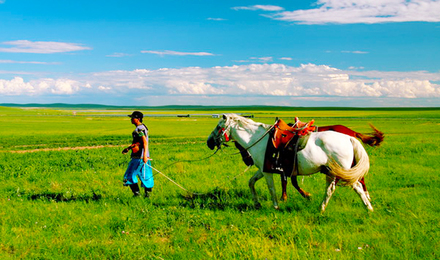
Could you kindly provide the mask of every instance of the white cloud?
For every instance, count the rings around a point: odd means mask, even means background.
[[[114,57],[118,58],[123,57],[132,56],[131,54],[121,53],[112,53],[114,54],[106,55],[106,57]]]
[[[77,82],[73,80],[65,79],[59,79],[54,81],[50,91],[54,94],[65,95],[70,95],[78,92],[80,88],[80,83]]]
[[[99,90],[105,91],[110,90],[111,90],[111,87],[109,87],[99,86],[98,89]]]
[[[255,10],[272,11],[281,11],[285,9],[283,8],[278,6],[270,5],[254,5],[252,6],[234,7],[231,9],[238,10]]]
[[[165,55],[182,56],[214,56],[214,54],[206,52],[182,52],[166,50],[167,51],[141,51],[141,53],[145,53],[161,55]]]
[[[87,75],[82,78],[70,79],[56,79],[44,78],[25,82],[23,78],[17,77],[11,80],[0,80],[0,94],[8,96],[15,95],[27,96],[48,95],[74,95],[84,93],[94,93],[90,96],[114,95],[112,96],[129,95],[138,97],[164,96],[176,98],[187,96],[197,96],[196,100],[207,97],[221,97],[218,101],[231,96],[249,99],[267,97],[265,98],[320,97],[331,99],[335,97],[352,98],[399,98],[406,99],[429,98],[440,99],[440,91],[440,73],[430,73],[422,71],[409,72],[345,71],[325,65],[305,64],[298,67],[287,66],[282,64],[252,64],[246,65],[205,68],[193,67],[174,69],[121,71],[101,72]]]
[[[359,54],[368,54],[368,52],[362,51],[340,51],[343,53]]]
[[[247,63],[251,61],[248,60],[233,60],[234,63]]]
[[[228,19],[220,18],[207,18],[207,20],[216,21],[225,21]]]
[[[31,95],[35,93],[35,91],[34,87],[31,83],[27,82],[29,83],[24,82],[23,78],[17,77],[13,78],[15,79],[9,80],[0,80],[0,94],[5,95]]]
[[[57,65],[62,63],[56,62],[47,62],[29,61],[22,61],[4,60],[0,60],[0,63],[7,64],[30,64],[47,65]]]
[[[400,22],[440,22],[440,1],[436,0],[344,0],[318,0],[316,3],[316,8],[291,11],[287,11],[273,10],[278,11],[274,14],[268,14],[264,16],[274,19],[303,24],[325,24],[329,23],[344,24],[363,23],[370,24],[377,23]],[[246,10],[258,10],[249,8]]]
[[[361,70],[365,68],[361,66],[361,67],[350,66],[348,69],[352,70],[356,70],[360,69]]]
[[[274,61],[273,60],[273,57],[251,57],[250,59],[255,61],[255,60],[263,63],[270,62]]]
[[[67,52],[86,50],[91,50],[91,48],[74,43],[56,42],[44,42],[42,41],[34,42],[26,40],[19,40],[15,41],[2,42],[1,44],[5,45],[9,45],[13,47],[9,47],[5,48],[0,46],[0,52],[17,53],[32,53],[47,54]]]
[[[5,95],[21,95],[25,96],[44,95],[50,94],[63,95],[69,95],[77,93],[83,88],[87,87],[86,85],[74,80],[68,79],[56,79],[46,78],[25,82],[23,78],[19,77],[15,77],[14,79],[10,80],[0,80],[0,94]]]
[[[247,60],[235,60],[232,62],[239,63],[253,63],[257,62],[264,63],[272,62],[273,61],[273,57],[251,57]],[[280,60],[289,60],[289,58],[280,58]]]

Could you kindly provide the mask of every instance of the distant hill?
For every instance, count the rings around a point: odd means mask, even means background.
[[[29,107],[59,109],[89,109],[112,110],[118,109],[137,110],[192,110],[196,111],[200,110],[207,111],[211,110],[216,111],[220,110],[225,111],[235,111],[239,110],[244,111],[249,110],[247,111],[263,110],[268,111],[272,110],[277,111],[281,110],[290,111],[300,111],[304,110],[311,111],[321,111],[332,110],[336,111],[353,110],[400,110],[404,111],[409,110],[440,110],[440,107],[404,107],[400,108],[392,107],[387,108],[385,107],[378,108],[370,107],[366,108],[358,107],[297,107],[275,106],[259,106],[255,105],[251,106],[207,106],[179,105],[157,106],[118,106],[95,104],[74,104],[56,103],[48,104],[30,103],[26,104],[6,103],[0,103],[0,106],[7,107]]]

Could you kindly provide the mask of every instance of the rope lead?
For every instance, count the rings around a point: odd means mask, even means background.
[[[178,187],[183,190],[187,192],[190,197],[192,197],[195,195],[199,196],[201,195],[205,195],[202,193],[196,193],[192,192],[185,188],[181,185],[176,182],[172,179],[157,169],[152,166],[147,164],[151,169],[155,170],[155,171],[163,176]],[[228,182],[231,182],[249,170],[251,166],[248,166],[245,170],[230,180]],[[227,183],[227,182],[224,182],[222,186]],[[217,186],[216,189],[220,187],[218,186]]]

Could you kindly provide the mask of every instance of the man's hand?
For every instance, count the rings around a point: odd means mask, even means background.
[[[130,149],[128,148],[126,148],[122,150],[122,154],[124,154],[128,153]]]

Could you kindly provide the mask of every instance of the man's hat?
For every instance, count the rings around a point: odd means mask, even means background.
[[[130,115],[127,116],[133,118],[141,119],[143,118],[143,114],[139,111],[135,111]]]

